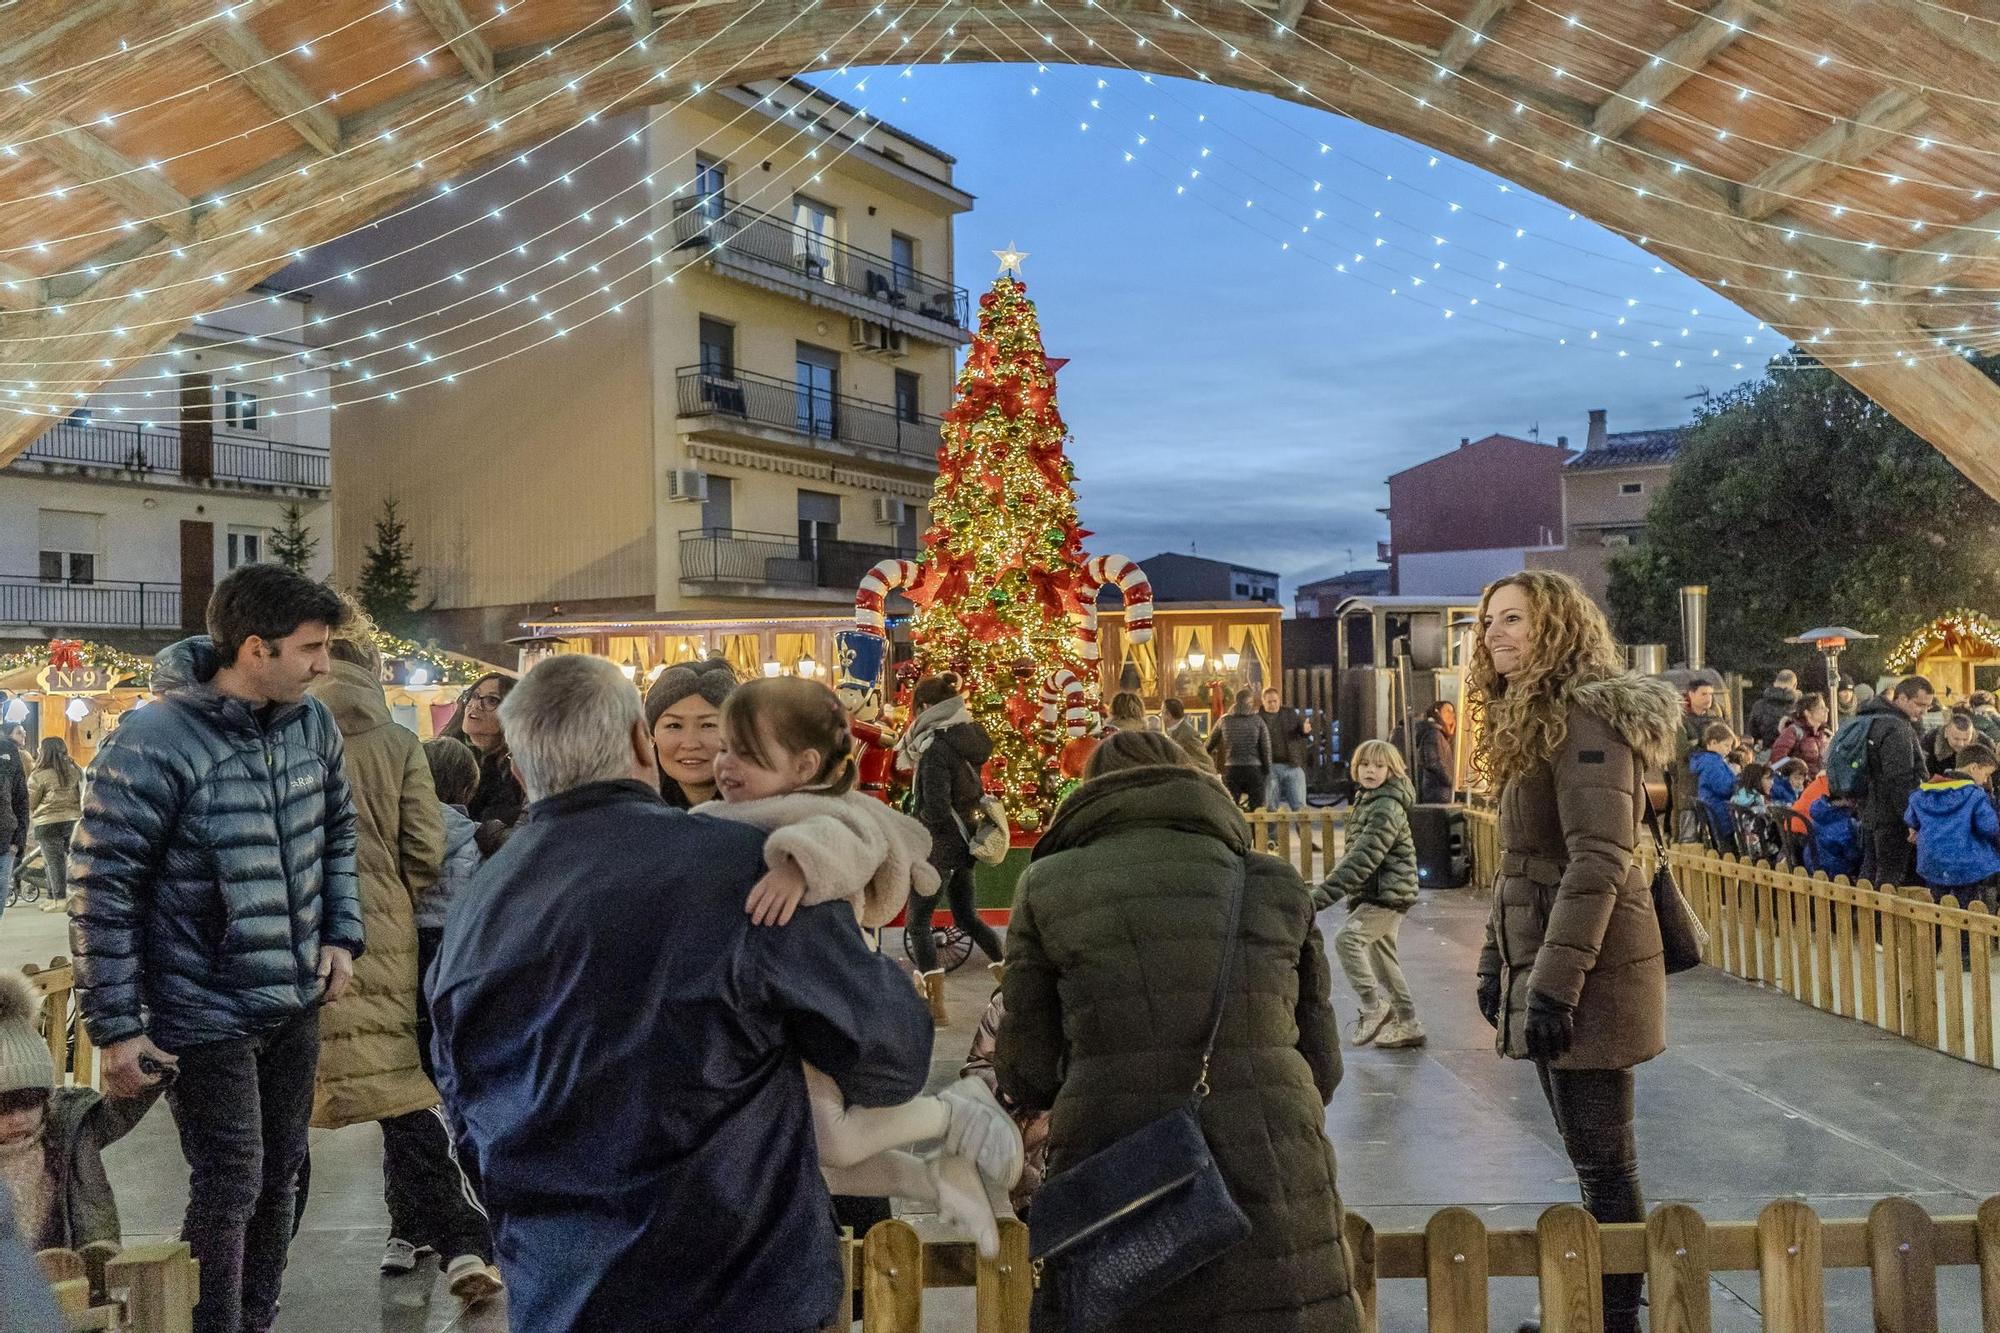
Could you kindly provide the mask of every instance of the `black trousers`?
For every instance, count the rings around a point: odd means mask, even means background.
[[[182,1233],[200,1267],[198,1304],[194,1314],[195,1333],[267,1333],[274,1324],[294,1219],[294,1184],[305,1157],[319,1046],[319,1015],[316,1007],[263,1035],[181,1049],[177,1080],[166,1094],[190,1171],[190,1194]]]
[[[1246,766],[1230,766],[1221,770],[1223,784],[1231,799],[1250,809],[1258,809],[1264,805],[1268,785],[1269,769]]]
[[[441,1108],[432,1108],[381,1121],[385,1201],[389,1212],[391,1234],[421,1248],[432,1248],[442,1263],[469,1253],[491,1262],[492,1250],[486,1216],[453,1143]]]
[[[940,898],[946,899],[954,921],[992,962],[1003,962],[1003,949],[997,933],[979,917],[976,902],[975,868],[969,864],[953,872],[947,879],[939,894],[926,898],[912,894],[908,901],[906,920],[910,956],[921,972],[936,971],[939,967],[931,921]]]
[[[1861,876],[1878,887],[1886,883],[1902,887],[1916,887],[1915,866],[1915,845],[1908,840],[1908,830],[1900,824],[1892,828],[1866,828]]]
[[[1639,1182],[1634,1117],[1634,1078],[1631,1070],[1562,1070],[1538,1061],[1537,1074],[1571,1162],[1577,1172],[1583,1206],[1600,1223],[1645,1221],[1645,1208]],[[1606,1333],[1638,1333],[1638,1314],[1643,1280],[1641,1274],[1605,1275],[1602,1283]]]

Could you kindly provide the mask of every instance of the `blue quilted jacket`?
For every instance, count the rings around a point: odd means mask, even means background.
[[[342,767],[342,740],[327,709],[315,699],[274,707],[262,721],[248,704],[221,695],[209,684],[220,662],[206,636],[171,644],[157,656],[152,679],[157,702],[126,717],[97,753],[84,776],[82,816],[71,845],[70,926],[80,1008],[92,1040],[102,1047],[145,1031],[166,1051],[267,1032],[318,1002],[318,956],[323,943],[362,953],[363,937],[355,863],[355,812]]]

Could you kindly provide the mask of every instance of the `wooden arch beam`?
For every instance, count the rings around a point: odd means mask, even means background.
[[[1719,0],[1694,24],[1669,41],[1599,108],[1593,120],[1593,131],[1608,138],[1620,137],[1647,112],[1657,107],[1672,93],[1769,12],[1758,0]]]
[[[321,154],[331,156],[339,151],[341,136],[337,118],[239,22],[225,21],[208,24],[197,39],[205,51],[239,78],[246,88]]]
[[[1055,0],[1028,15],[969,10],[959,0],[921,0],[905,24],[948,15],[963,27],[970,12],[987,30],[960,34],[1001,57],[1102,65],[1107,51],[1086,46],[1085,33],[1139,71],[1184,77],[1191,66],[1214,80],[1341,112],[1488,169],[1636,239],[1780,330],[1798,335],[1831,324],[1893,348],[1906,339],[1913,356],[1934,350],[1930,335],[1887,304],[1865,308],[1831,300],[1833,286],[1845,291],[1858,264],[1832,284],[1801,281],[1797,302],[1751,289],[1770,285],[1770,272],[1797,265],[1803,250],[1731,211],[1724,195],[1695,172],[1672,174],[1662,163],[1613,139],[1593,147],[1589,118],[1552,101],[1529,101],[1542,114],[1513,116],[1512,101],[1471,81],[1436,78],[1436,56],[1330,26],[1311,42],[1275,32],[1269,17],[1232,0],[1179,0],[1192,22],[1173,22],[1165,12],[1112,14],[1080,0]],[[196,223],[197,239],[224,237],[176,256],[166,244],[106,275],[89,296],[148,295],[124,307],[164,323],[122,338],[103,330],[103,308],[85,301],[41,318],[44,333],[77,335],[54,342],[0,345],[0,376],[9,357],[113,362],[108,374],[168,344],[179,324],[232,298],[201,278],[218,267],[237,268],[240,287],[284,266],[292,249],[315,246],[373,218],[418,190],[573,125],[582,110],[635,106],[683,95],[691,82],[754,81],[875,55],[872,24],[843,37],[876,0],[824,0],[802,18],[787,5],[741,20],[737,5],[695,0],[672,14],[671,40],[654,41],[643,59],[613,58],[631,46],[630,26],[621,22],[567,44],[555,57],[508,64],[492,108],[465,104],[469,76],[441,77],[389,109],[354,118],[346,155],[300,179],[273,165],[264,181],[227,200]],[[1833,369],[1929,440],[1987,492],[2000,496],[2000,389],[1958,357]],[[46,419],[0,414],[0,464],[47,425]],[[384,143],[374,131],[427,111],[436,113]],[[652,71],[707,42],[662,82]],[[1217,35],[1240,49],[1236,60],[1220,58]],[[275,220],[306,202],[320,205],[299,217]],[[498,113],[502,132],[476,133]],[[1564,170],[1564,159],[1593,165],[1594,171]],[[268,220],[265,236],[239,230]],[[1507,130],[1488,143],[1487,125]]]

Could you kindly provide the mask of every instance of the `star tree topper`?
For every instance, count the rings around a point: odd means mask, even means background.
[[[1010,242],[1006,248],[992,252],[1000,262],[999,275],[1004,276],[1011,275],[1018,279],[1022,262],[1029,257],[1028,252],[1020,251],[1014,243]]]

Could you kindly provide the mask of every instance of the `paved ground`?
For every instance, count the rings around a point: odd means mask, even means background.
[[[2000,1076],[1705,970],[1672,981],[1671,1052],[1639,1073],[1641,1162],[1650,1201],[1691,1201],[1711,1220],[1750,1218],[1774,1196],[1802,1195],[1826,1217],[1858,1217],[1883,1194],[1908,1194],[1936,1214],[1965,1214],[2000,1185]],[[1484,912],[1482,901],[1460,894],[1427,895],[1404,928],[1405,962],[1432,1037],[1423,1051],[1353,1053],[1328,1118],[1346,1202],[1383,1229],[1417,1227],[1438,1206],[1468,1203],[1495,1225],[1528,1225],[1548,1203],[1575,1199],[1575,1183],[1528,1067],[1497,1059],[1472,1003],[1469,977]],[[385,1282],[374,1271],[384,1233],[377,1133],[359,1128],[314,1136],[314,1193],[288,1276],[282,1329],[299,1333],[501,1329],[497,1310],[463,1321],[432,1270]],[[185,1174],[168,1115],[162,1109],[108,1156],[130,1239],[172,1235],[185,1199]],[[976,960],[951,977],[952,1024],[939,1033],[935,1083],[953,1078],[990,985]],[[60,917],[12,908],[0,921],[0,967],[67,953]],[[1744,1333],[1761,1328],[1755,1275],[1731,1275],[1716,1284],[1717,1333]],[[1872,1327],[1865,1273],[1833,1278],[1828,1328],[1859,1333]],[[1970,1270],[1951,1270],[1940,1280],[1941,1328],[1977,1327],[1978,1287]],[[1416,1283],[1384,1285],[1384,1330],[1422,1330],[1422,1292]],[[1495,1329],[1533,1311],[1533,1283],[1520,1281],[1496,1289]],[[942,1330],[970,1329],[970,1297],[941,1293],[928,1326]]]

